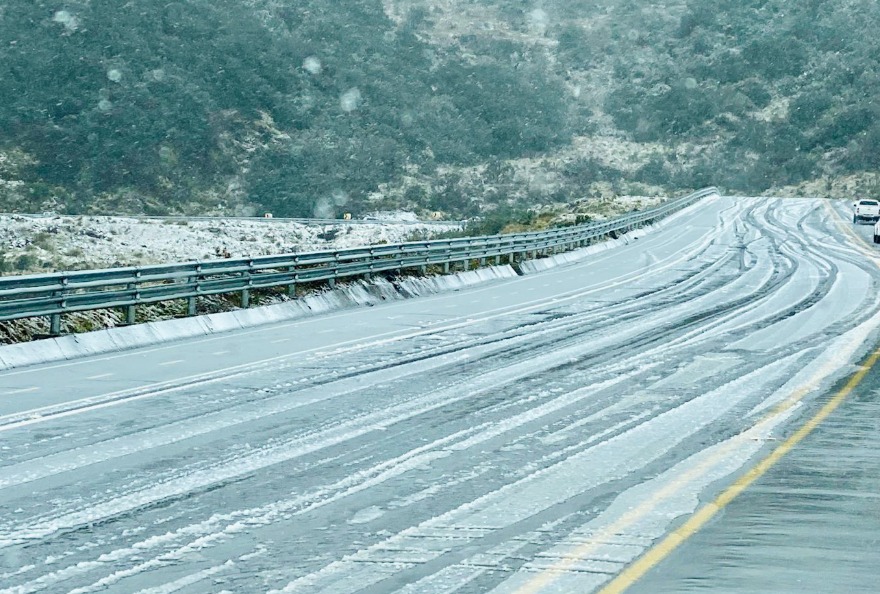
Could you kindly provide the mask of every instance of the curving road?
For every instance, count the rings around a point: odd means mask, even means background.
[[[473,289],[320,316],[276,326],[0,374],[0,594],[40,592],[288,592],[348,594],[483,592],[510,594],[596,591],[706,501],[711,499],[811,414],[825,395],[872,346],[880,320],[880,278],[876,256],[822,200],[713,198],[677,214],[663,228],[574,264]]]

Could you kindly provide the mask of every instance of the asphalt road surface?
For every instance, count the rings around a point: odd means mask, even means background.
[[[341,594],[484,592],[511,594],[599,591],[787,439],[826,403],[874,346],[880,321],[879,260],[826,202],[804,199],[712,198],[678,214],[661,229],[573,265],[457,292],[324,315],[280,325],[0,374],[0,594],[35,592],[291,592]],[[699,574],[700,568],[732,562],[694,544],[736,540],[758,521],[787,523],[800,509],[777,510],[767,486],[782,471],[798,472],[799,457],[844,414],[860,418],[850,399],[710,523],[635,581],[634,589],[680,591],[680,584],[738,584],[727,574]],[[852,518],[853,508],[828,504],[826,519]],[[819,446],[858,449],[845,432]],[[732,555],[744,573],[763,566],[748,555]],[[870,393],[870,373],[857,394]],[[854,482],[844,492],[871,486]],[[745,521],[731,521],[742,508]]]
[[[775,594],[876,592],[880,583],[880,369],[874,365],[846,399],[807,437],[723,511],[715,521],[690,539],[630,589],[631,594],[770,592]],[[860,224],[849,227],[856,236],[868,244],[873,244],[873,224]],[[846,202],[834,205],[844,219],[850,220],[851,212]]]
[[[730,504],[716,521],[684,543],[682,547],[630,589],[631,594],[662,594],[704,592],[719,593],[771,592],[777,594],[877,592],[880,581],[880,370],[875,369],[833,414],[763,477]]]

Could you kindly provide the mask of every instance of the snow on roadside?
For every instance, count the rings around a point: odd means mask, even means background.
[[[23,255],[33,256],[29,271],[67,270],[205,260],[228,256],[233,258],[354,247],[383,243],[393,243],[432,238],[440,233],[460,228],[454,224],[446,225],[399,222],[379,222],[367,224],[346,224],[310,225],[275,219],[159,220],[130,217],[64,216],[31,217],[18,215],[0,215],[0,253],[13,264]]]

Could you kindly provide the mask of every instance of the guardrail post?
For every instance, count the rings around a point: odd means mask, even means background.
[[[295,264],[294,266],[288,267],[288,272],[293,273],[293,280],[287,286],[287,295],[290,297],[295,298],[296,294],[296,290],[297,274],[296,275],[297,268]],[[296,262],[298,258],[294,258],[294,262]]]
[[[132,325],[136,323],[136,304],[131,304],[125,307],[125,325]],[[127,290],[132,291],[135,295],[137,287],[136,283],[131,283],[127,285]]]
[[[423,257],[425,263],[418,266],[418,270],[421,275],[424,276],[427,274],[428,264],[430,261],[430,249],[431,245],[429,241],[423,245],[424,251]]]
[[[449,274],[450,270],[450,264],[448,261],[443,263],[443,273],[445,274]]]
[[[140,299],[140,294],[138,290],[138,284],[143,272],[138,269],[135,273],[135,283],[130,284],[129,288],[135,291],[133,296],[136,302]],[[126,323],[131,324],[136,324],[136,305],[132,305],[127,308],[126,315]]]
[[[372,270],[372,266],[374,259],[374,251],[371,247],[370,254],[368,260],[370,267],[370,271],[365,272],[363,277],[365,281],[369,281],[373,278]],[[338,256],[337,259],[338,261]]]
[[[195,316],[197,312],[197,296],[193,295],[187,299],[187,316]],[[199,280],[200,276],[197,274],[193,279],[193,288],[197,293],[199,290]],[[201,272],[201,265],[196,265],[196,272],[199,273]]]
[[[62,317],[60,311],[59,313],[50,314],[49,327],[49,334],[52,336],[59,336],[61,333],[61,327]],[[65,277],[60,278],[60,283],[62,286],[62,290],[54,292],[54,296],[58,298],[58,306],[63,309],[66,306],[64,298],[65,292],[64,288],[68,285],[69,280]]]
[[[240,299],[240,304],[241,308],[245,309],[249,307],[250,303],[250,290],[247,288],[241,290]],[[249,269],[246,275],[248,279],[248,285],[252,281],[250,280],[251,270],[253,266],[253,261],[249,259],[248,264]]]
[[[61,314],[57,313],[50,316],[50,323],[49,334],[53,336],[59,336],[61,333]]]
[[[468,271],[470,268],[470,263],[469,259],[465,259],[463,262],[463,269],[464,271]]]
[[[335,262],[333,271],[335,275],[339,275],[338,274],[339,254],[334,252],[334,258]],[[336,276],[332,278],[328,279],[328,285],[331,289],[335,289],[336,285],[336,280],[337,280]]]

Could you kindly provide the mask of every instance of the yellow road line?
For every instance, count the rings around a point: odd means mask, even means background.
[[[683,542],[692,536],[722,509],[771,468],[828,417],[848,396],[880,359],[880,351],[875,351],[860,369],[828,403],[769,455],[754,466],[710,503],[704,506],[694,514],[680,527],[668,535],[601,589],[597,594],[618,594],[624,591],[670,554]],[[846,223],[838,212],[825,200],[824,205],[834,218],[839,228],[856,240],[856,247],[870,257],[875,264],[879,264],[876,252],[856,233]],[[809,390],[803,388],[775,407],[765,420],[783,412],[802,399]]]
[[[598,594],[618,594],[623,592],[676,549],[683,542],[695,534],[713,517],[766,472],[825,420],[848,396],[880,359],[880,349],[871,355],[860,370],[849,379],[842,389],[811,418],[770,454],[747,472],[713,501],[704,506],[693,515],[680,527],[668,535],[635,562],[629,566],[598,592]]]
[[[811,387],[798,390],[770,413],[761,419],[749,429],[731,438],[705,459],[662,487],[649,499],[632,508],[613,522],[592,535],[590,539],[571,550],[563,558],[528,581],[516,590],[514,594],[536,594],[554,582],[565,572],[588,556],[610,539],[649,514],[660,504],[678,493],[688,482],[707,473],[720,461],[727,457],[730,452],[736,450],[740,445],[753,439],[755,434],[760,435],[763,428],[810,392],[815,380],[808,382]]]
[[[663,501],[675,494],[690,480],[702,475],[752,434],[797,404],[818,385],[821,379],[834,371],[823,367],[800,388],[778,404],[753,427],[731,439],[706,459],[657,491],[651,499],[635,507],[592,536],[590,540],[573,549],[560,560],[531,579],[517,589],[514,594],[536,594],[557,580],[560,575],[585,558],[609,539],[651,512]],[[868,360],[864,368],[852,377],[840,392],[820,411],[766,458],[754,466],[717,498],[693,514],[688,521],[627,568],[601,590],[598,594],[609,594],[622,592],[675,549],[678,545],[699,530],[706,522],[776,463],[835,409],[864,377],[880,356],[880,351],[876,351]],[[832,214],[842,230],[857,240],[855,247],[867,255],[880,267],[880,262],[875,251],[845,223],[840,214],[825,200],[824,205]]]
[[[607,542],[607,540],[644,517],[656,508],[659,504],[679,491],[684,483],[703,474],[740,443],[746,440],[743,433],[730,440],[713,455],[664,486],[650,499],[633,508],[592,536],[589,541],[580,545],[567,554],[558,562],[540,573],[516,590],[515,594],[536,594],[557,580],[559,576]]]

